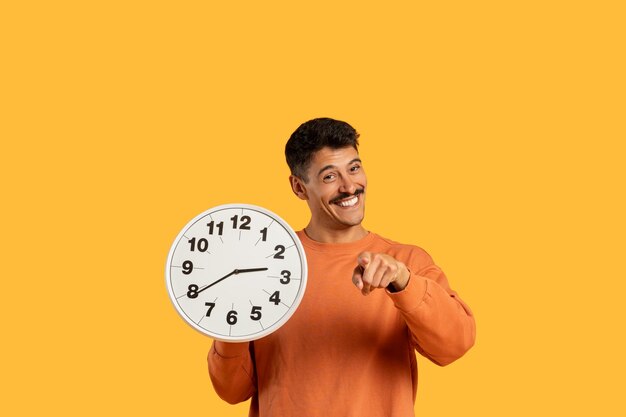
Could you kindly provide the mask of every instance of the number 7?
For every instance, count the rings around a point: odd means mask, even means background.
[[[210,317],[211,312],[213,308],[214,308],[216,304],[213,302],[205,302],[205,306],[208,306],[209,308],[206,314],[206,317]]]

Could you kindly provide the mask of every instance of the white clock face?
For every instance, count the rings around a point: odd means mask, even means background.
[[[276,330],[286,322],[299,305],[306,287],[307,269],[305,254],[299,239],[289,225],[275,214],[261,207],[241,204],[230,204],[212,208],[199,215],[186,225],[175,240],[169,254],[166,267],[166,283],[171,300],[179,313],[192,327],[213,338],[226,341],[246,341],[258,339]]]

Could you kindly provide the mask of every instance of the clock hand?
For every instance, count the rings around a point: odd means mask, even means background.
[[[243,273],[250,272],[265,271],[269,269],[267,268],[252,268],[250,269],[239,269],[235,271],[238,271],[234,273]]]
[[[236,269],[229,273],[223,277],[208,285],[200,289],[196,292],[198,294],[203,291],[213,286],[231,276],[234,275],[241,273],[253,272],[264,271],[268,270],[268,268],[252,268],[250,269]]]
[[[234,270],[223,277],[204,287],[198,290],[197,293],[198,294],[203,291],[218,283],[231,276],[237,273],[237,269]]]

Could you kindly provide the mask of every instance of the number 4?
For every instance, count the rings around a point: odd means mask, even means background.
[[[276,291],[270,296],[269,301],[271,301],[276,305],[278,305],[281,301],[281,299],[279,297],[279,291]]]

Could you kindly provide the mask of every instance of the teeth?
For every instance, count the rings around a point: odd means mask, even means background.
[[[356,196],[346,201],[341,201],[337,203],[339,205],[343,207],[349,207],[353,206],[357,203],[358,199]]]

